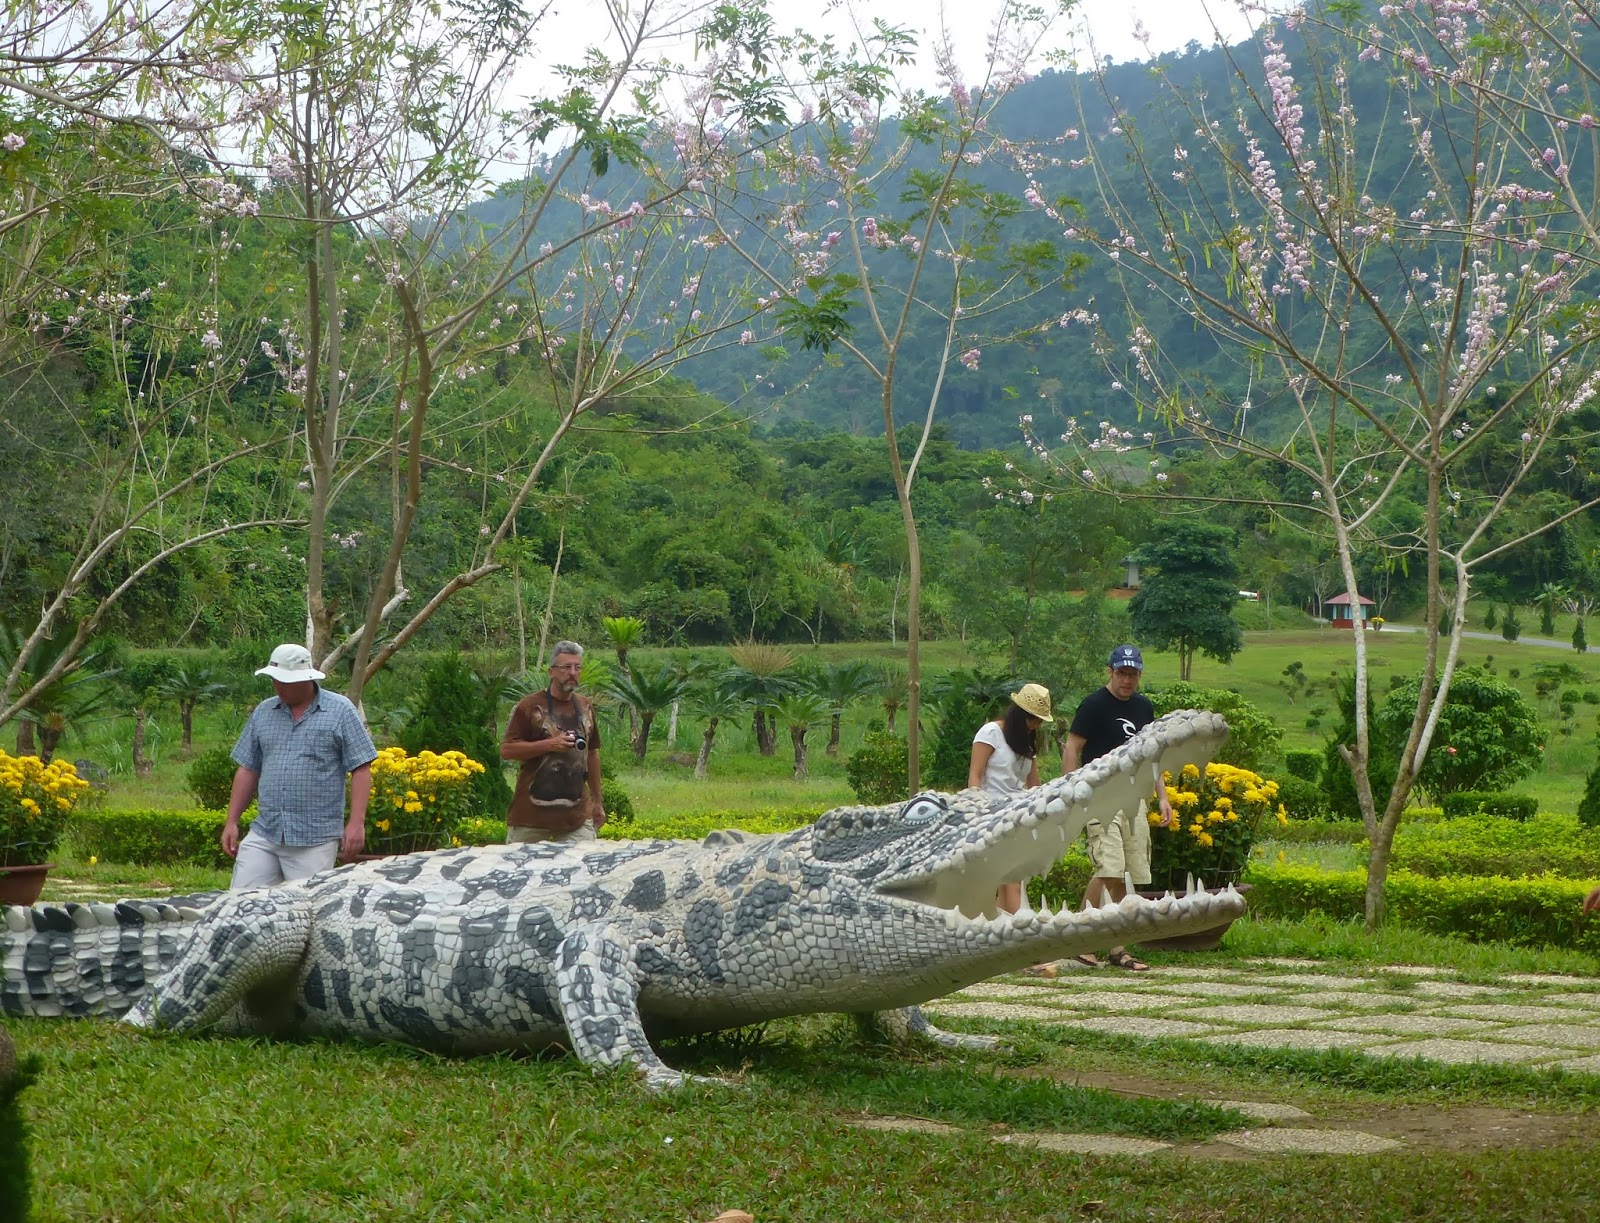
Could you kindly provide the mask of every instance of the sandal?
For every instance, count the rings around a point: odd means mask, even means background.
[[[1089,968],[1099,968],[1102,962],[1092,953],[1082,953],[1072,958],[1077,962]]]
[[[1133,957],[1125,950],[1120,950],[1107,956],[1106,962],[1114,967],[1134,972],[1144,972],[1149,971],[1149,966]]]

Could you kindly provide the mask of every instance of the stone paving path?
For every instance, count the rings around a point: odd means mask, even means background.
[[[924,1007],[935,1019],[958,1020],[965,1016],[1148,1037],[1181,1037],[1209,1043],[1264,1047],[1353,1049],[1377,1057],[1423,1058],[1444,1063],[1510,1063],[1600,1074],[1600,979],[1547,974],[1512,974],[1493,986],[1453,980],[1449,968],[1404,965],[1322,972],[1317,961],[1265,958],[1226,968],[1160,967],[1138,974],[1107,968],[1091,969],[1064,960],[1055,979],[1012,976],[981,983]],[[1354,1155],[1380,1152],[1403,1145],[1395,1140],[1349,1128],[1317,1129],[1310,1115],[1293,1105],[1220,1101],[1260,1121],[1259,1127],[1218,1135],[1213,1141],[1256,1154],[1292,1152]],[[1174,1149],[1173,1144],[1089,1134],[1012,1133],[996,1140],[1060,1151],[1133,1155]],[[899,1128],[899,1118],[862,1122],[877,1128]]]

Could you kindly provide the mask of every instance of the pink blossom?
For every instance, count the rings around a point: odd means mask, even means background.
[[[981,354],[981,350],[974,347],[961,354],[958,359],[963,366],[970,371],[975,371],[978,367]]]
[[[18,133],[10,132],[0,139],[0,144],[9,152],[16,152],[25,146],[26,142],[25,138]]]

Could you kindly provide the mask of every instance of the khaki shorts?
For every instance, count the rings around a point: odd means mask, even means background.
[[[1136,886],[1150,883],[1151,877],[1150,851],[1151,842],[1146,803],[1141,800],[1135,814],[1121,813],[1107,825],[1094,820],[1087,824],[1088,851],[1095,877],[1122,880],[1125,874],[1130,876]]]
[[[569,843],[598,841],[598,835],[591,821],[586,820],[576,828],[566,832],[556,832],[539,828],[516,826],[508,826],[506,844],[556,842]]]

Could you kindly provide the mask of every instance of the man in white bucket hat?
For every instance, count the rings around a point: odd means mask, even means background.
[[[377,752],[354,705],[343,696],[320,688],[324,673],[314,667],[309,649],[293,642],[276,647],[268,664],[255,673],[271,678],[276,695],[256,706],[232,752],[236,770],[226,820],[220,839],[223,850],[236,859],[231,888],[272,887],[331,868],[342,850],[347,859],[361,852],[365,841],[365,817],[372,784],[370,765]],[[258,816],[241,841],[239,820],[253,798],[258,802]],[[345,777],[350,781],[349,817],[345,817]]]

